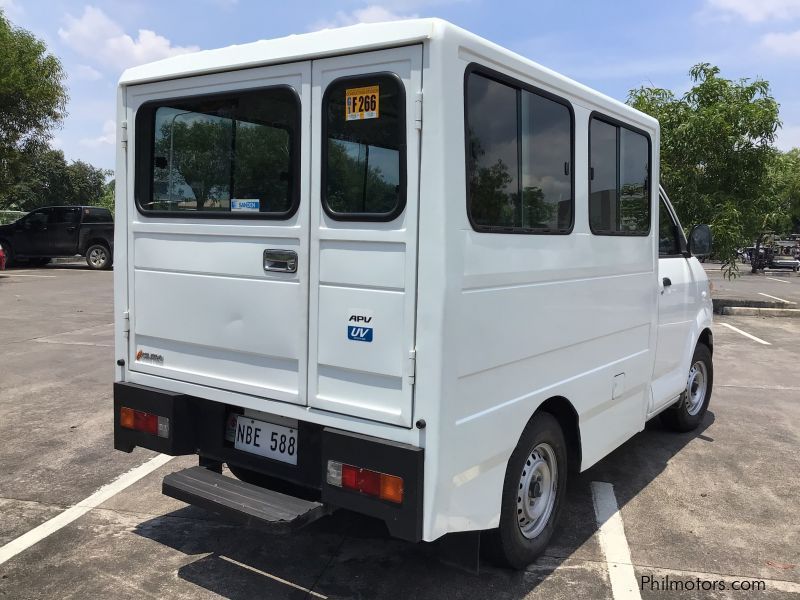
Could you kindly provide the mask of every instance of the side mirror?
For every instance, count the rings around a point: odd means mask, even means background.
[[[691,254],[699,258],[707,257],[711,254],[712,246],[712,233],[709,226],[704,224],[700,224],[693,227],[690,233],[688,241],[688,249]]]

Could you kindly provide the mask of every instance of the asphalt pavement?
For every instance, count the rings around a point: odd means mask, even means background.
[[[342,510],[291,536],[275,536],[263,528],[243,526],[160,494],[161,479],[168,473],[195,464],[193,457],[174,458],[118,491],[102,488],[139,465],[157,465],[154,453],[137,448],[131,455],[112,450],[112,400],[113,356],[111,272],[93,272],[77,264],[13,270],[0,274],[0,518],[0,555],[33,531],[38,539],[0,564],[0,596],[8,598],[472,598],[755,598],[777,599],[800,598],[800,385],[795,374],[800,354],[800,319],[717,316],[715,323],[715,386],[708,415],[698,431],[675,435],[657,421],[571,483],[561,527],[544,556],[524,572],[512,572],[485,564],[478,575],[442,563],[435,544],[411,544],[389,538],[382,524]],[[619,508],[618,532],[596,522],[594,482],[607,483]],[[799,282],[792,273],[784,282],[753,278],[747,293],[763,292],[800,303]],[[631,568],[640,586],[628,596],[614,586],[620,571]],[[609,539],[630,549],[630,564],[609,560]],[[701,589],[681,592],[653,588],[694,581]],[[65,524],[52,520],[71,511],[79,516]]]

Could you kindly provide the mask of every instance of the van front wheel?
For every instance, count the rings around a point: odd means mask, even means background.
[[[557,420],[549,413],[540,413],[527,425],[508,463],[501,502],[501,512],[499,528],[488,533],[488,549],[492,557],[500,564],[522,570],[544,552],[555,529],[560,514],[567,482],[567,454],[563,433]]]
[[[686,388],[676,403],[661,413],[661,421],[669,428],[679,432],[686,432],[696,429],[703,420],[711,398],[713,383],[713,369],[712,356],[709,348],[702,343],[698,343],[693,356],[687,378]]]

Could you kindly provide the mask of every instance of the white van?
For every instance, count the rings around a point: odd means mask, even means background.
[[[291,529],[340,507],[382,519],[398,539],[432,541],[450,532],[484,531],[501,561],[520,568],[544,550],[559,517],[569,472],[585,470],[635,434],[658,412],[668,425],[685,432],[702,421],[712,392],[712,307],[707,278],[694,255],[710,252],[710,230],[699,225],[687,240],[666,195],[659,188],[659,129],[656,120],[444,21],[426,19],[347,27],[179,56],[125,71],[119,83],[115,285],[116,324],[115,447],[128,452],[136,445],[172,455],[198,454],[201,465],[166,477],[163,492],[194,504]]]

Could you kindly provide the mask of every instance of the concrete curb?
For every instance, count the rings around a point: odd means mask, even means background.
[[[715,309],[714,313],[732,316],[750,316],[773,317],[779,317],[800,318],[800,309],[780,308],[762,308],[743,306],[722,306],[719,312]]]
[[[77,257],[55,258],[51,259],[51,264],[69,264],[83,262],[86,260],[82,257],[76,256]]]
[[[724,312],[726,309],[733,308],[771,309],[788,309],[791,305],[785,302],[764,300],[751,300],[739,298],[712,298],[714,314],[732,314]]]

